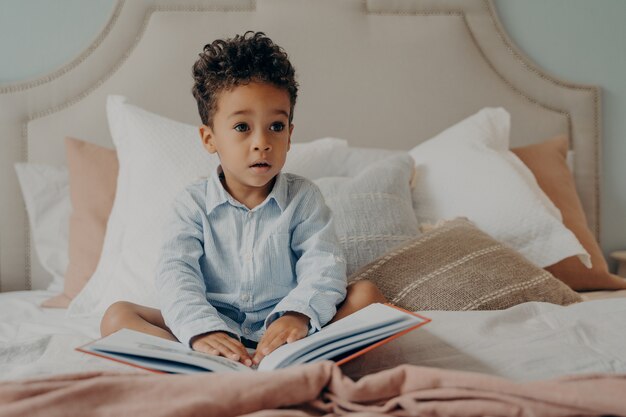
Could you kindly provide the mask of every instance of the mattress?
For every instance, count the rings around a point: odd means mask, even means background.
[[[436,311],[419,312],[433,319],[428,325],[388,343],[345,365],[343,369],[347,375],[356,379],[364,375],[406,363],[417,365],[477,372],[501,376],[516,380],[536,380],[571,374],[602,372],[626,372],[626,297],[586,301],[565,307],[532,301],[505,310],[456,312]],[[40,302],[54,294],[47,290],[0,293],[0,380],[11,380],[67,373],[101,370],[136,372],[142,371],[75,351],[74,348],[100,336],[97,318],[66,318],[64,309],[49,309],[39,307]]]

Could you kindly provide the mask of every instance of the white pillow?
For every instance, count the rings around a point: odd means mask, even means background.
[[[415,161],[417,173],[414,194],[416,213],[419,223],[432,223],[442,219],[450,219],[461,216],[468,218],[489,235],[518,251],[534,264],[543,268],[571,256],[578,256],[585,265],[590,266],[590,257],[571,231],[563,225],[560,212],[539,187],[531,171],[509,151],[510,116],[503,108],[485,108],[409,151]]]
[[[295,159],[291,153],[293,150],[293,144],[285,166],[284,171],[298,174],[313,180],[326,177],[353,177],[369,167],[376,162],[389,157],[397,155],[407,155],[406,151],[393,150],[374,148],[365,148],[348,146],[347,141],[342,139],[326,138],[311,142],[317,145],[317,141],[332,140],[333,149],[323,149],[323,153],[317,150],[319,157],[316,157],[307,163],[307,169],[303,166],[301,162],[297,162],[300,158]],[[344,146],[336,146],[338,140]],[[321,159],[323,162],[322,166],[318,166]],[[296,163],[299,165],[295,168]]]
[[[69,221],[71,210],[67,168],[33,163],[16,163],[15,167],[26,206],[33,242],[38,259],[42,266],[51,276],[51,282],[48,286],[48,290],[59,292],[63,291],[63,282],[68,263]],[[39,283],[33,282],[33,288],[37,288]]]
[[[111,303],[121,300],[125,300],[156,308],[158,304],[153,283],[157,259],[161,248],[163,221],[176,194],[189,183],[201,177],[209,175],[218,167],[219,159],[216,154],[209,154],[203,147],[196,126],[180,123],[146,111],[127,102],[124,96],[109,96],[107,103],[107,115],[112,138],[118,153],[119,169],[116,196],[108,223],[101,258],[94,274],[88,283],[69,305],[68,316],[84,316],[101,315]],[[338,139],[327,138],[318,141],[293,145],[287,157],[291,172],[315,178],[319,169],[323,176],[329,172],[329,166],[324,163],[336,148],[347,148],[347,142]]]
[[[356,177],[324,178],[315,181],[332,211],[335,228],[346,258],[348,275],[404,242],[419,236],[418,225],[412,204],[411,180],[413,176],[414,166],[412,158],[406,153],[402,155],[389,157],[373,164],[360,172]]]
[[[347,141],[342,139],[332,138],[323,138],[304,143],[292,143],[284,166],[282,171],[300,175],[311,180],[331,176],[338,176],[343,168],[343,155],[349,150]]]

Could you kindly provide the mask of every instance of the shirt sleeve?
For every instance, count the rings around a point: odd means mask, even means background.
[[[289,294],[278,303],[265,321],[266,328],[275,320],[288,311],[300,312],[310,318],[309,334],[319,330],[334,317],[337,310],[337,305],[343,301],[346,295],[347,280],[346,273],[346,262],[334,228],[331,212],[320,191],[315,184],[308,182],[309,186],[304,190],[305,194],[296,210],[295,223],[292,234],[291,247],[297,258],[295,269],[296,273],[297,285]]]
[[[220,317],[217,311],[206,298],[206,286],[199,262],[204,253],[204,241],[201,206],[187,190],[174,201],[173,209],[164,231],[164,240],[156,272],[156,287],[162,314],[166,324],[179,341],[188,346],[193,336],[213,331],[225,331],[238,338]]]

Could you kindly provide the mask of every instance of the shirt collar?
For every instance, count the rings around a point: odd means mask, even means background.
[[[211,213],[215,208],[227,202],[229,198],[233,199],[229,195],[224,188],[221,182],[220,177],[224,174],[220,164],[208,180],[207,182],[206,197],[206,209],[207,215]]]
[[[221,181],[223,175],[223,171],[220,164],[207,182],[206,199],[206,211],[208,216],[215,208],[223,204],[228,203],[235,207],[240,207],[249,210],[243,204],[233,198],[225,189]],[[284,211],[287,203],[288,189],[287,180],[282,172],[278,172],[274,185],[270,193],[263,203],[253,209],[254,210],[263,206],[273,199],[281,211]]]

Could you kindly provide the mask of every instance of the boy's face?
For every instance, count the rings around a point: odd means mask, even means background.
[[[289,148],[293,125],[289,124],[290,101],[288,92],[267,83],[253,82],[249,84],[237,86],[230,90],[225,90],[220,93],[217,100],[217,109],[213,118],[213,128],[204,125],[200,126],[200,134],[207,152],[218,153],[225,178],[226,187],[233,197],[240,200],[251,194],[269,194],[273,179],[280,171],[284,165]]]

